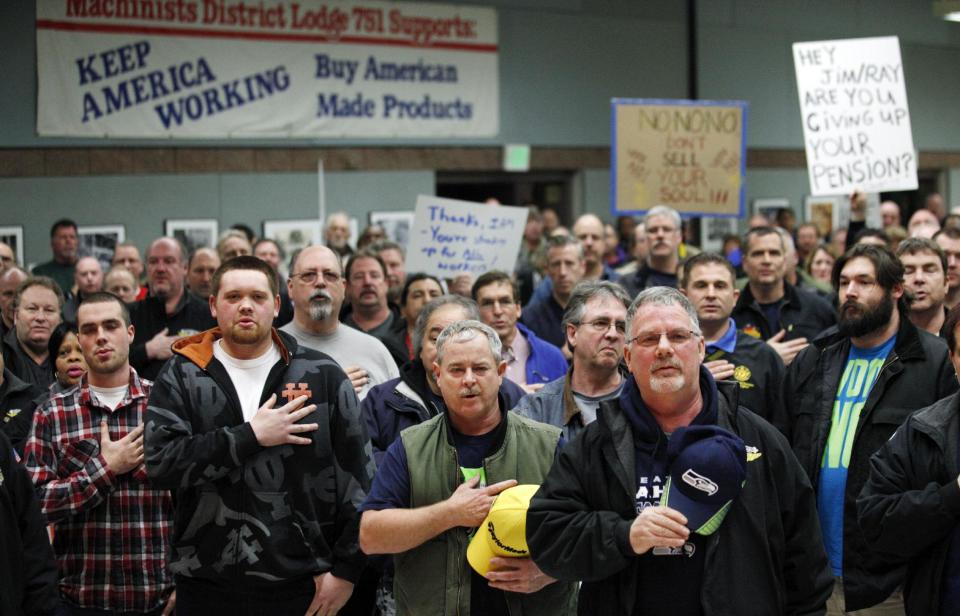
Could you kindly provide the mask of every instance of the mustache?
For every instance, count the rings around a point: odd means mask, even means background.
[[[320,298],[324,299],[328,301],[332,301],[333,299],[331,294],[327,290],[323,289],[318,289],[311,294],[310,299],[312,301]]]
[[[672,368],[683,369],[682,363],[678,359],[672,358],[667,359],[655,362],[651,365],[650,372],[652,373],[662,368]]]

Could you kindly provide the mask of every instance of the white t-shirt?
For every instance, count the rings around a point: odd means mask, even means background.
[[[268,351],[258,357],[245,360],[235,358],[229,355],[222,346],[222,340],[217,340],[213,350],[215,358],[223,364],[236,390],[241,406],[244,420],[248,422],[253,418],[260,406],[260,399],[271,368],[282,358],[276,344],[272,344]]]
[[[362,401],[371,387],[398,377],[399,373],[397,366],[389,352],[382,342],[374,337],[348,326],[339,324],[332,334],[318,336],[300,328],[294,320],[279,329],[294,337],[300,345],[328,354],[346,371],[346,367],[357,366],[367,371],[369,378],[368,384],[363,387],[358,397]]]
[[[116,409],[126,395],[128,389],[128,385],[124,385],[117,387],[98,387],[91,384],[90,389],[95,395],[99,402],[104,406],[112,410]]]

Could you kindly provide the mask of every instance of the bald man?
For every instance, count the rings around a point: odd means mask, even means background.
[[[130,350],[130,362],[140,376],[155,381],[163,364],[172,354],[171,345],[180,337],[194,334],[216,326],[207,302],[187,292],[185,286],[187,259],[183,246],[176,238],[162,237],[152,242],[147,251],[147,276],[151,295],[131,307],[131,321],[135,329],[135,338]]]
[[[14,301],[16,297],[18,285],[29,277],[26,271],[17,266],[13,266],[0,273],[0,337],[5,336],[14,326]]]
[[[104,274],[101,264],[96,258],[88,256],[79,258],[75,265],[74,276],[74,285],[77,290],[67,301],[63,307],[63,321],[75,322],[77,309],[82,300],[86,297],[103,289]]]
[[[188,263],[187,284],[190,291],[205,302],[211,294],[213,274],[221,263],[218,252],[211,248],[203,247],[195,250]]]
[[[0,242],[0,274],[11,267],[18,265],[15,256],[13,249],[7,244],[3,242]]]

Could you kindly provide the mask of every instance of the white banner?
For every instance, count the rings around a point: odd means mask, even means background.
[[[417,199],[413,228],[410,234],[410,244],[407,251],[406,268],[408,272],[424,272],[443,278],[453,278],[461,274],[478,275],[491,270],[501,270],[511,274],[514,270],[528,214],[528,208],[490,205],[421,195]]]
[[[37,0],[38,134],[46,136],[218,138],[261,137],[494,137],[499,129],[498,44],[496,12],[492,9],[436,4],[299,0]]]
[[[917,160],[913,141],[898,37],[872,38],[794,43],[793,50],[811,191],[812,195],[843,195],[858,190],[868,192],[912,190],[917,188]]]

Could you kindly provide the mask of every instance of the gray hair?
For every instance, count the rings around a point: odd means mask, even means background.
[[[680,214],[675,209],[665,205],[656,205],[647,212],[644,217],[643,220],[644,227],[647,227],[651,218],[659,216],[666,216],[672,218],[677,230],[680,230],[682,226],[682,222]]]
[[[436,310],[446,305],[456,305],[463,309],[468,319],[479,321],[481,317],[476,303],[471,299],[456,294],[447,294],[436,298],[427,303],[421,310],[417,318],[412,336],[412,341],[414,349],[414,358],[419,357],[423,344],[423,338],[426,331],[428,320]]]
[[[625,308],[629,309],[631,303],[630,298],[622,286],[609,281],[595,280],[585,280],[578,283],[572,291],[562,318],[561,327],[565,334],[568,325],[579,325],[583,318],[587,302],[594,298],[609,298],[622,303]]]
[[[647,288],[638,294],[628,309],[626,317],[626,328],[628,335],[632,334],[632,325],[633,319],[641,307],[645,305],[659,305],[666,306],[679,305],[687,314],[691,322],[691,328],[698,336],[702,335],[696,309],[685,295],[675,288],[662,286]]]
[[[477,320],[470,319],[455,322],[446,327],[439,336],[436,343],[437,350],[436,363],[441,365],[445,346],[449,341],[464,342],[474,339],[479,334],[486,336],[489,347],[495,363],[499,364],[502,359],[502,344],[497,333],[489,326]]]
[[[578,239],[570,235],[551,235],[547,240],[547,250],[558,248],[564,248],[568,246],[575,246],[577,249],[579,259],[583,259],[583,249],[582,245]]]
[[[378,255],[383,251],[388,250],[397,250],[405,259],[405,249],[400,244],[388,239],[384,239],[373,243],[367,248]]]

